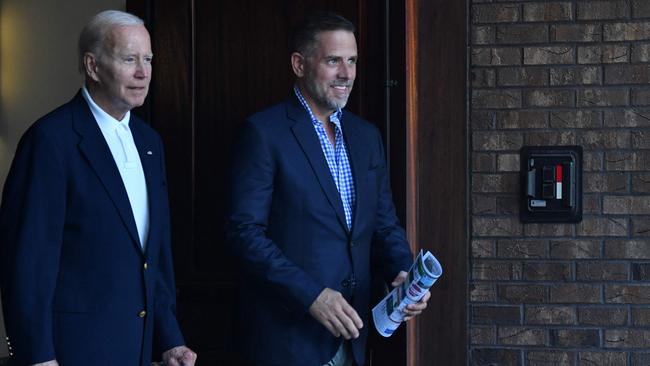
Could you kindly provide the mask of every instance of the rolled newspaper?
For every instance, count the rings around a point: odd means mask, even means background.
[[[372,313],[375,326],[378,332],[385,337],[390,337],[403,321],[406,315],[404,312],[405,307],[419,301],[442,274],[442,267],[436,258],[429,252],[424,253],[420,251],[409,271],[406,280],[400,285],[395,288],[381,301],[373,308]]]

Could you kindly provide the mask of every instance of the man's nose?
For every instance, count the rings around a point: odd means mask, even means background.
[[[150,75],[151,67],[146,61],[142,60],[138,60],[136,64],[135,77],[138,78],[146,78]]]
[[[348,80],[354,78],[355,72],[355,66],[357,65],[344,63],[339,67],[338,72],[338,78]]]

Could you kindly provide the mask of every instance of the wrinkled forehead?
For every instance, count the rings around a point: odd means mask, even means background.
[[[134,53],[132,52],[151,54],[151,50],[150,37],[148,32],[144,25],[122,25],[111,27],[107,32],[104,44],[105,50],[116,53],[121,53],[125,52]]]

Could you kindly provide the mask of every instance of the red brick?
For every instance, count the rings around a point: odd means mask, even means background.
[[[585,173],[583,176],[583,192],[627,192],[627,175],[623,173],[611,173],[607,174],[599,173]]]
[[[523,272],[525,280],[538,281],[566,281],[571,279],[571,269],[569,263],[557,262],[525,262]]]
[[[627,366],[627,354],[624,352],[580,352],[578,358],[578,366]]]
[[[472,308],[472,316],[471,320],[473,324],[477,324],[516,325],[521,323],[521,310],[519,306],[504,306],[482,305],[474,305]]]
[[[496,330],[492,327],[483,327],[473,326],[469,328],[470,344],[475,345],[492,345],[496,344]]]
[[[520,108],[522,104],[521,90],[474,90],[472,93],[472,107],[479,109],[489,109],[494,108],[499,109],[503,108],[505,109]]]
[[[598,111],[582,110],[574,110],[572,111],[564,111],[550,112],[550,126],[554,128],[590,128],[601,127],[603,122],[602,112]]]
[[[633,65],[624,65],[606,65],[604,69],[604,78],[605,84],[615,85],[616,84],[645,84],[650,83],[650,65],[645,64]]]
[[[554,21],[571,20],[573,19],[572,8],[572,4],[569,2],[546,2],[542,3],[525,3],[523,6],[524,21],[529,22],[546,21]]]
[[[518,174],[510,173],[506,173],[502,174],[474,174],[472,179],[473,192],[490,193],[515,192],[518,188]]]
[[[545,258],[546,247],[544,242],[540,240],[497,240],[497,255],[501,258],[524,258],[528,259],[533,258]]]
[[[580,133],[579,144],[585,149],[595,149],[599,150],[604,149],[623,149],[630,148],[631,144],[631,135],[630,131],[595,130],[588,131],[584,131]]]
[[[632,13],[634,18],[646,18],[650,17],[650,3],[646,0],[632,0]]]
[[[522,61],[521,49],[512,47],[506,48],[478,48],[474,47],[471,52],[471,64],[474,66],[492,66],[515,65],[520,65]]]
[[[650,39],[650,22],[631,22],[629,23],[607,23],[603,25],[604,41],[634,41]]]
[[[521,366],[521,351],[512,349],[484,348],[474,348],[471,352],[471,366],[485,366],[489,365],[510,366]]]
[[[650,304],[650,287],[646,285],[617,285],[605,285],[605,299],[606,303],[619,304]]]
[[[592,107],[615,106],[624,106],[629,104],[629,89],[598,88],[591,88],[578,90],[577,98],[579,107]]]
[[[481,23],[500,23],[517,22],[520,17],[520,5],[489,4],[482,5],[472,5],[472,21],[474,24]]]
[[[476,45],[480,45],[491,44],[495,43],[496,38],[495,37],[495,26],[489,25],[484,25],[480,26],[476,25],[471,27],[472,39],[472,44]]]
[[[628,320],[628,311],[626,307],[611,307],[581,307],[578,311],[578,321],[580,325],[595,326],[623,326],[627,324]]]
[[[542,285],[534,285],[526,284],[522,285],[516,284],[505,284],[497,286],[497,294],[499,302],[514,304],[543,303],[545,302],[546,287]]]
[[[637,174],[632,174],[632,193],[650,193],[650,173],[641,173]]]
[[[600,24],[559,24],[551,26],[551,40],[554,42],[597,42],[601,40],[602,36],[602,29]]]
[[[517,279],[517,273],[518,269],[516,268],[517,264],[512,262],[479,260],[475,260],[472,264],[472,279],[477,280],[495,281],[504,280],[513,280]],[[496,299],[496,290],[494,290],[494,296]]]
[[[639,150],[639,151],[626,152],[622,151],[609,151],[605,153],[605,169],[613,171],[650,171],[650,151]]]
[[[632,325],[639,327],[645,327],[650,326],[650,309],[646,307],[641,308],[632,308]]]
[[[549,346],[548,335],[548,330],[543,329],[519,327],[505,327],[499,327],[497,332],[498,336],[498,344],[504,345],[533,346]]]
[[[555,303],[601,303],[601,289],[599,285],[592,284],[570,283],[562,284],[550,286],[550,302]]]
[[[629,46],[617,44],[609,45],[582,46],[578,47],[578,63],[583,64],[598,64],[605,63],[603,64],[625,63],[629,62],[630,54]]]
[[[628,17],[630,13],[629,1],[621,0],[612,0],[608,1],[584,1],[578,2],[577,15],[579,20],[590,20],[613,19],[619,19]]]
[[[490,284],[475,283],[469,285],[470,301],[474,303],[481,302],[495,302],[497,297],[496,294],[496,289],[494,285]],[[493,268],[498,268],[497,266]]]
[[[526,357],[526,366],[572,366],[574,365],[573,361],[575,357],[575,353],[567,351],[552,350],[550,351],[531,351],[527,352]]]
[[[471,251],[472,257],[477,258],[488,258],[492,257],[492,258],[496,257],[496,246],[494,241],[488,240],[472,240],[471,247]]]
[[[604,155],[602,152],[586,151],[583,154],[583,167],[584,171],[594,171],[598,172],[603,171],[604,161]]]
[[[472,143],[475,151],[498,151],[519,150],[523,144],[523,135],[519,132],[474,132],[472,135]]]
[[[571,107],[575,106],[574,91],[569,89],[540,89],[536,90],[532,90],[524,92],[524,97],[526,106],[533,107]]]
[[[519,172],[520,165],[519,156],[518,154],[499,154],[497,158],[497,172]]]
[[[601,82],[600,68],[595,66],[579,66],[573,67],[552,68],[550,74],[550,83],[555,86],[576,85],[591,85],[600,84]]]
[[[576,272],[578,281],[626,281],[630,279],[629,272],[629,264],[624,262],[587,261],[585,262],[578,262]]]
[[[525,324],[530,325],[565,325],[574,324],[576,320],[576,315],[574,307],[562,306],[527,306],[525,310]]]
[[[570,46],[551,46],[547,47],[524,47],[524,64],[529,65],[559,64],[571,64],[574,62],[575,52],[574,48]]]
[[[574,234],[574,230],[575,225],[571,224],[527,224],[524,226],[525,236],[530,237],[552,237],[571,236]]]
[[[496,122],[499,129],[536,129],[549,127],[546,116],[546,112],[538,111],[526,111],[514,110],[516,111],[497,112],[496,117]]]
[[[650,217],[646,216],[636,216],[631,218],[632,224],[632,237],[646,237],[650,236]]]
[[[603,202],[603,210],[605,214],[617,214],[621,215],[623,214],[632,215],[646,215],[650,214],[650,196],[605,196]]]
[[[496,74],[495,70],[491,69],[474,69],[471,73],[471,79],[472,87],[477,88],[481,88],[494,87],[496,84]]]
[[[472,194],[472,213],[475,215],[493,215],[497,213],[496,204],[496,197],[492,195],[476,194]]]
[[[650,43],[637,43],[631,45],[631,52],[632,50],[631,61],[634,62],[650,62]]]
[[[600,250],[601,246],[599,241],[591,240],[585,240],[568,239],[564,240],[552,240],[550,243],[550,254],[551,258],[564,259],[581,259],[600,258]]]
[[[550,145],[575,145],[577,140],[576,137],[576,133],[573,131],[544,131],[540,132],[529,132],[525,134],[524,139],[525,145],[539,146]]]
[[[614,110],[607,110],[604,114],[604,125],[607,127],[650,127],[650,110],[646,109],[618,109]]]
[[[539,86],[548,85],[548,71],[542,68],[532,67],[526,68],[500,68],[497,72],[497,81],[500,86],[530,86],[537,85]]]
[[[605,257],[615,259],[650,259],[650,240],[646,240],[638,239],[634,240],[624,239],[619,240],[606,240],[604,245],[605,251]]]
[[[548,41],[548,29],[546,25],[540,24],[518,24],[514,25],[497,25],[496,38],[497,43],[504,44],[544,43]]]
[[[633,348],[646,348],[650,347],[650,330],[622,329],[605,329],[604,334],[604,348],[611,348],[622,349]]]
[[[650,149],[650,133],[647,131],[631,131],[632,137],[632,148],[635,149]]]
[[[599,333],[597,329],[555,329],[550,332],[552,345],[557,347],[576,348],[595,348],[599,346]]]
[[[522,226],[518,219],[519,218],[489,218],[475,217],[472,222],[473,235],[481,236],[485,237],[521,235],[522,231]]]
[[[626,219],[609,217],[590,217],[584,218],[582,222],[578,224],[577,232],[581,236],[623,236],[627,235],[628,229],[628,223]]]

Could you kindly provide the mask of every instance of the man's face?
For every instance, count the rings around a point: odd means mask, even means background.
[[[97,60],[96,74],[93,78],[97,83],[95,101],[108,113],[119,120],[130,110],[143,104],[148,92],[152,69],[152,54],[149,33],[143,25],[136,25],[132,26],[122,26],[114,28],[109,32],[101,59]]]
[[[320,32],[316,38],[316,42],[311,53],[304,58],[304,73],[302,77],[303,94],[307,100],[311,101],[310,106],[318,116],[322,117],[330,114],[334,111],[345,106],[349,97],[356,76],[357,48],[355,37],[353,33],[343,30]]]

